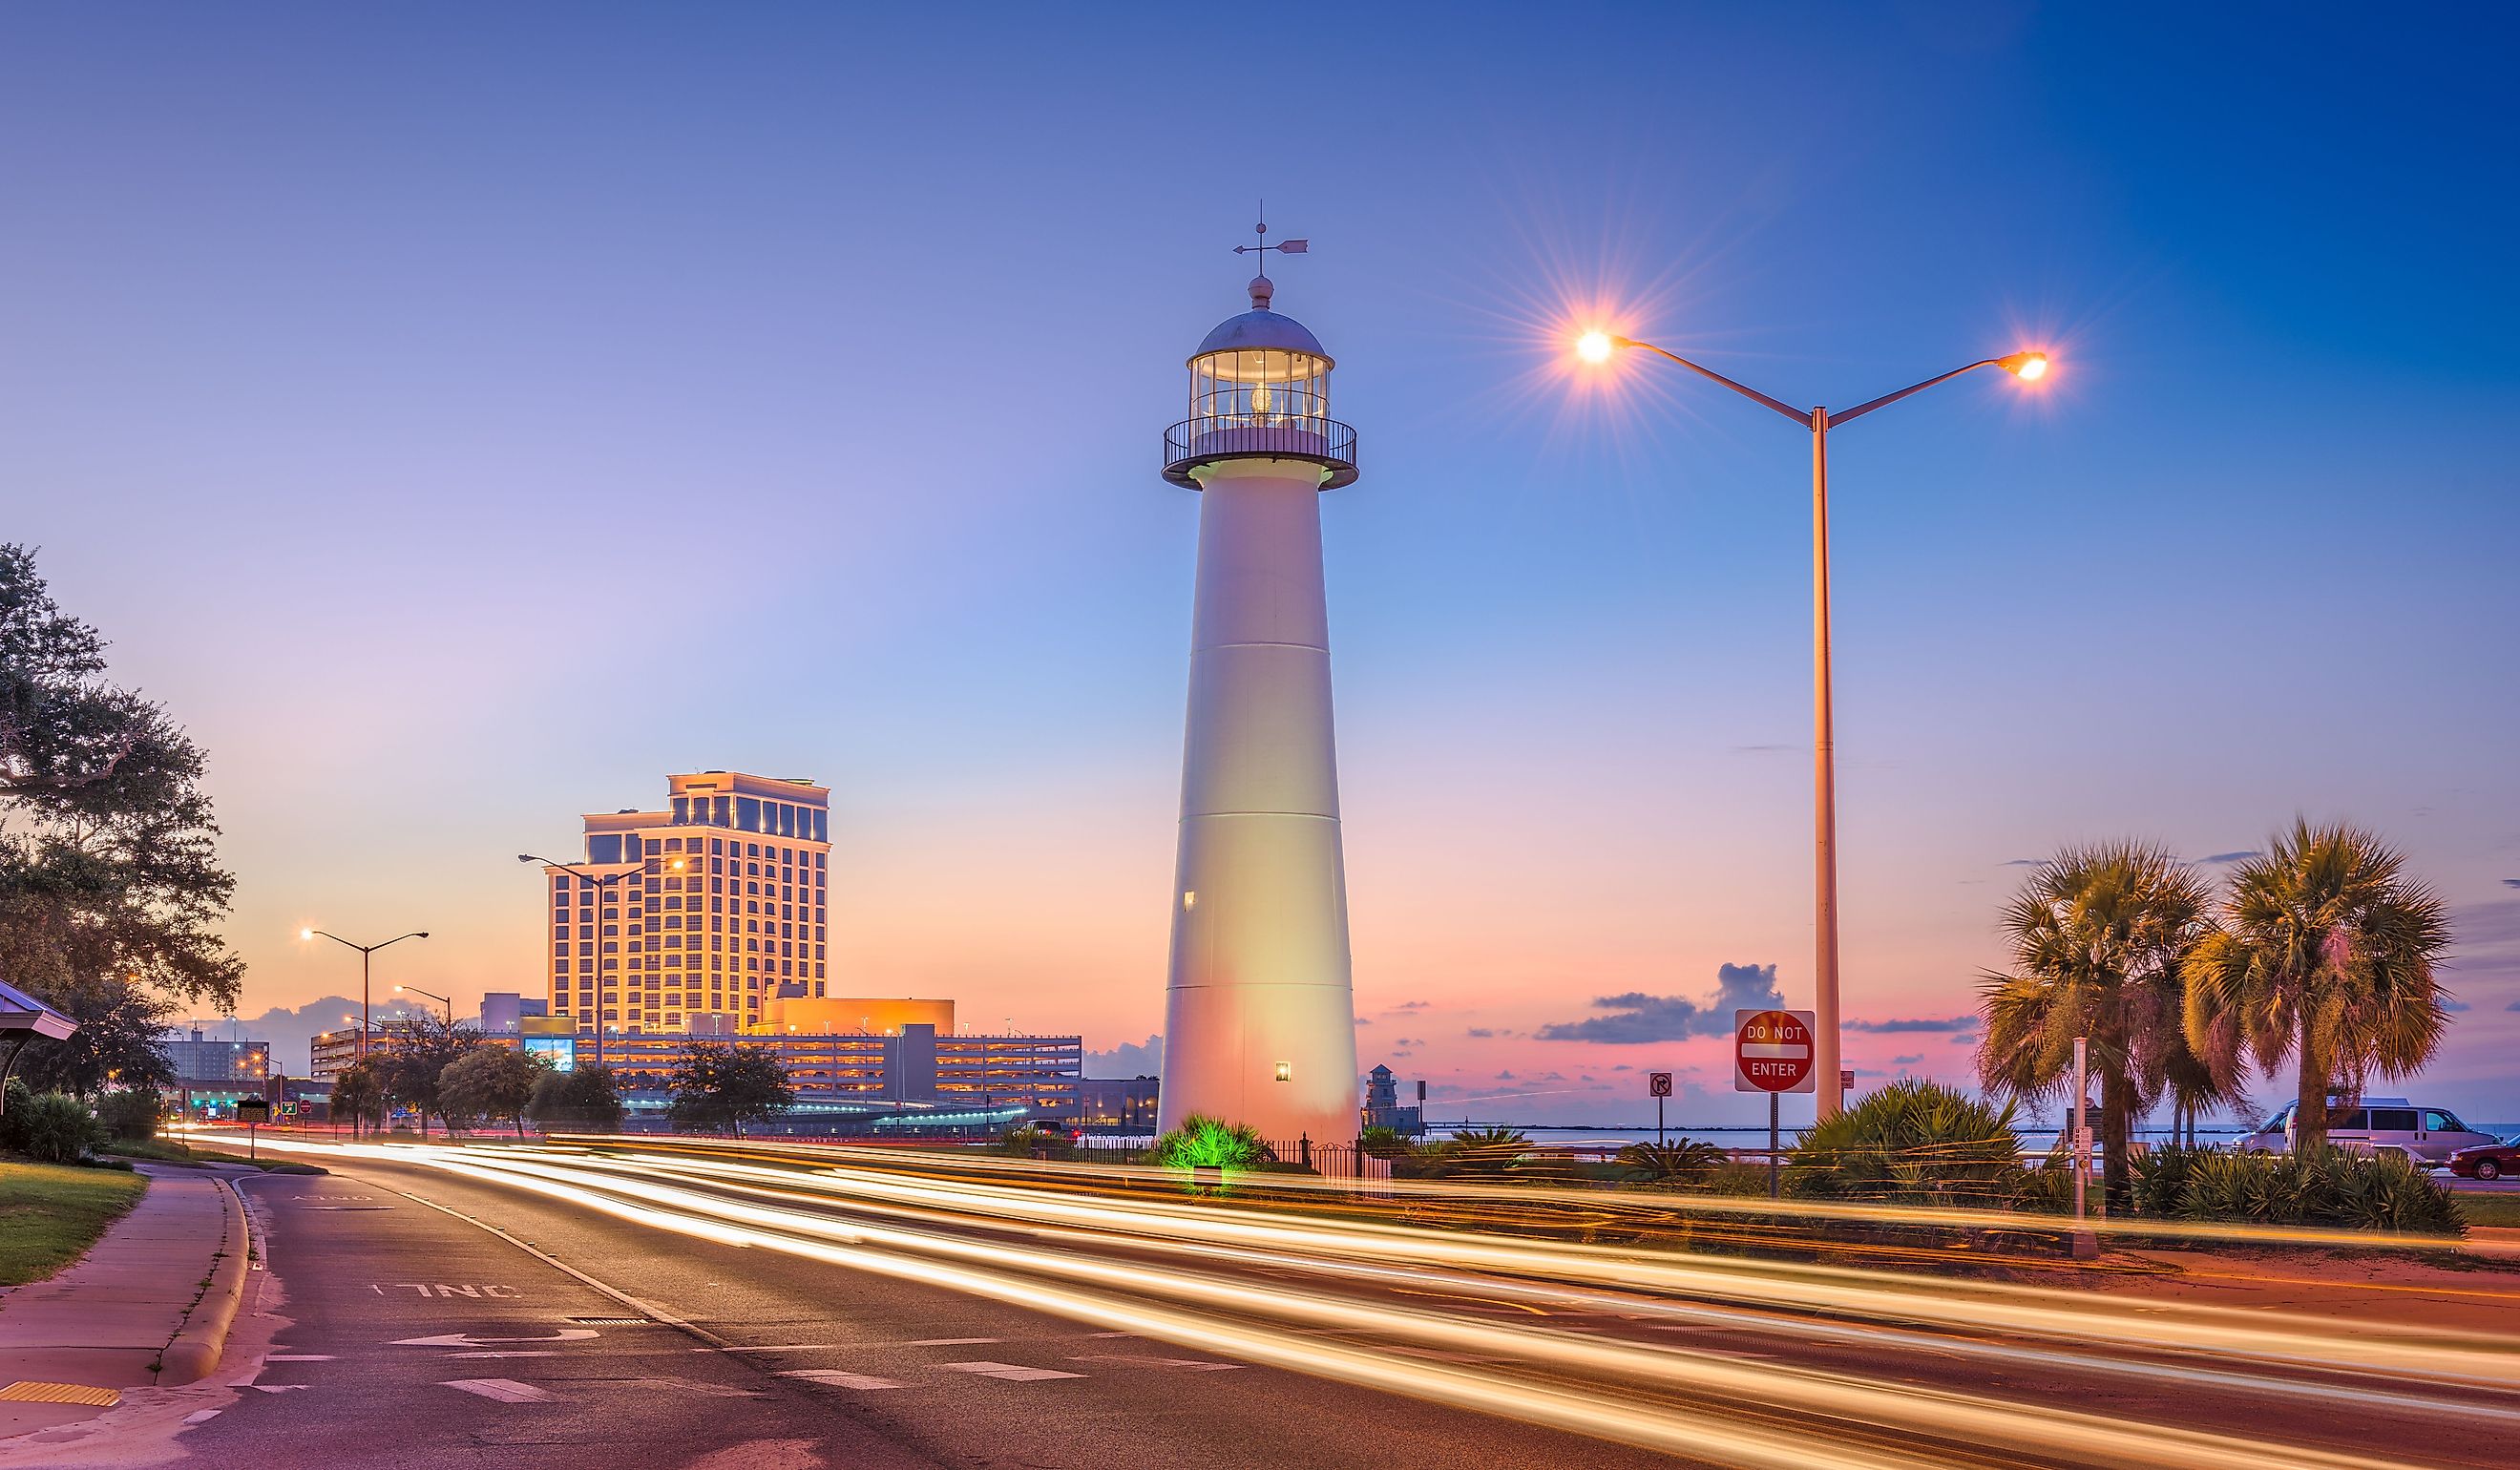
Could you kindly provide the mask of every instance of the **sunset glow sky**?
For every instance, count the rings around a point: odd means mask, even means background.
[[[1332,412],[1360,428],[1363,480],[1325,504],[1361,1050],[1486,1118],[1649,1121],[1640,1070],[1677,1067],[1690,1117],[1737,1122],[1725,1035],[1694,1035],[1675,998],[1730,1015],[1721,967],[1772,965],[1789,1004],[1810,1002],[1808,466],[1791,424],[1668,368],[1579,373],[1570,335],[1595,324],[1662,341],[1794,403],[1850,404],[1981,356],[2044,346],[2058,370],[2038,391],[1981,373],[1846,428],[1834,448],[1848,1057],[1863,1074],[1961,1078],[1997,904],[2060,842],[2145,834],[2217,870],[2299,813],[2376,826],[2456,906],[2458,1025],[2419,1091],[2475,1116],[2520,1118],[2520,780],[2511,189],[2510,18],[2464,11],[2459,39],[2362,29],[2350,14],[2229,6],[2108,25],[2059,7],[1276,10],[984,7],[927,21],[853,7],[13,8],[0,17],[0,536],[35,545],[58,598],[112,638],[115,675],[165,701],[210,751],[251,1015],[356,990],[356,956],[295,934],[434,932],[379,959],[380,982],[539,994],[539,887],[511,855],[569,849],[581,812],[656,804],[667,771],[736,768],[832,786],[834,991],[955,998],[967,1025],[1078,1032],[1104,1049],[1160,1028],[1196,501],[1157,475],[1191,347],[1241,303],[1255,197],[1312,253],[1275,266],[1279,299],[1336,354]]]

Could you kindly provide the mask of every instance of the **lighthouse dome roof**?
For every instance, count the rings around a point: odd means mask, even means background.
[[[1328,360],[1328,355],[1311,331],[1292,318],[1264,308],[1252,310],[1223,321],[1207,334],[1192,357],[1219,352],[1244,350],[1277,350],[1306,354]]]

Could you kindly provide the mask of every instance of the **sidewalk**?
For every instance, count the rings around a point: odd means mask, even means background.
[[[143,1164],[152,1183],[140,1202],[77,1263],[48,1280],[0,1291],[0,1389],[22,1382],[115,1391],[190,1380],[214,1367],[243,1279],[247,1251],[244,1217],[233,1188],[211,1171]],[[112,1403],[0,1400],[0,1439],[98,1414]],[[100,1399],[105,1395],[36,1390],[54,1397]]]

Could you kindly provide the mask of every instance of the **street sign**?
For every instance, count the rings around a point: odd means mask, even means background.
[[[266,1121],[271,1113],[271,1105],[266,1099],[248,1097],[240,1100],[236,1105],[240,1120],[250,1124]]]
[[[1814,1012],[1744,1008],[1735,1011],[1735,1091],[1751,1092],[1812,1092],[1816,1091]]]
[[[1648,1073],[1649,1095],[1658,1098],[1667,1098],[1674,1095],[1674,1074],[1670,1072],[1657,1071]]]

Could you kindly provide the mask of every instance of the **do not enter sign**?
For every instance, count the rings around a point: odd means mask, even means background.
[[[1774,1009],[1738,1009],[1735,1013],[1735,1091],[1772,1093],[1816,1091],[1814,1012]]]

